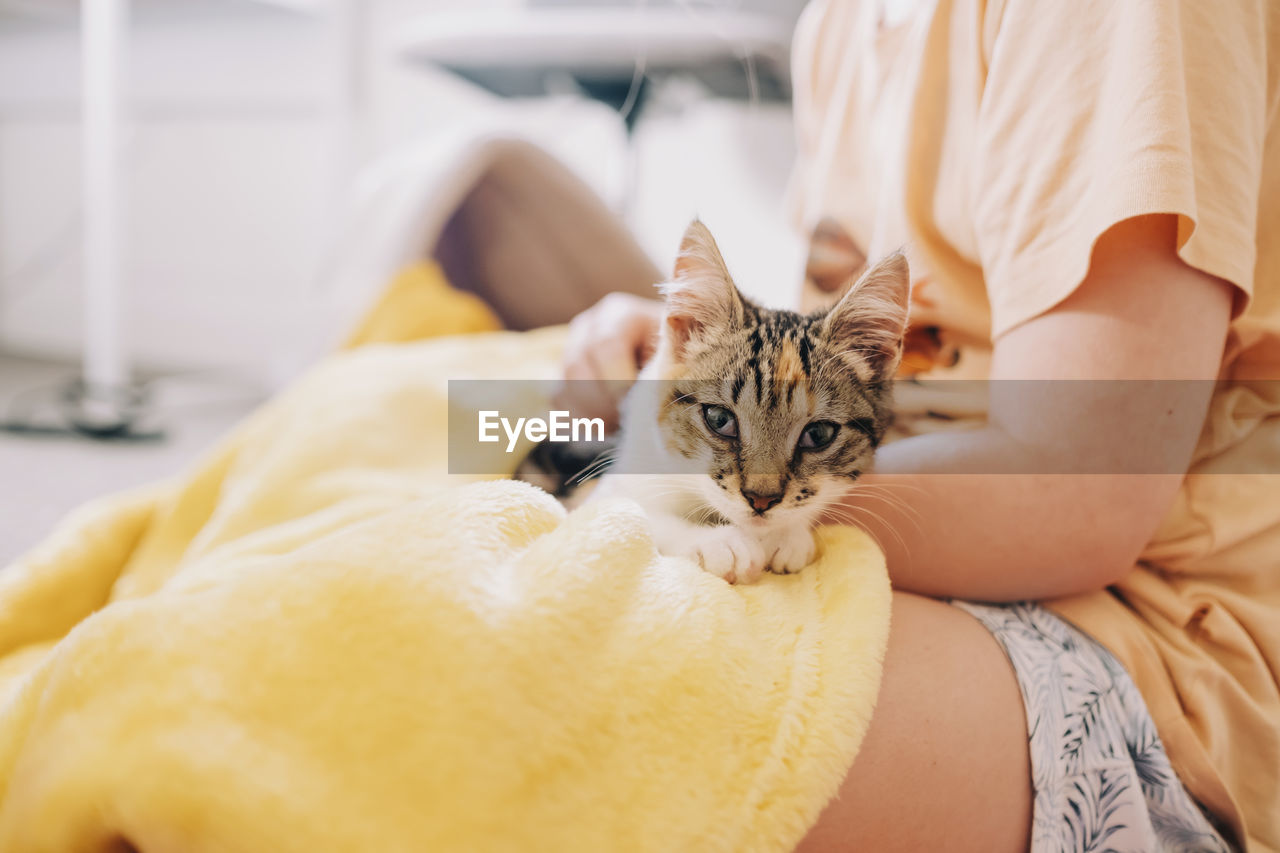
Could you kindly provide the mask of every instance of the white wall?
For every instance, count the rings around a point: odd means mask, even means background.
[[[790,306],[798,295],[804,247],[796,238],[782,205],[795,147],[788,106],[774,104],[747,105],[735,102],[695,101],[680,109],[653,112],[636,130],[639,181],[631,222],[643,245],[664,271],[671,262],[685,226],[694,215],[703,220],[714,234],[738,286],[748,295],[770,306]]]
[[[134,28],[131,51],[132,125],[122,165],[130,202],[126,247],[126,335],[136,360],[168,365],[260,365],[272,353],[272,321],[298,296],[304,259],[315,255],[315,226],[326,185],[325,102],[319,83],[321,27],[307,19],[258,15],[247,20]],[[77,352],[80,327],[78,201],[79,186],[78,49],[75,31],[63,29],[0,36],[0,262],[0,341],[8,349],[69,356]],[[31,264],[32,256],[46,255],[50,262]]]
[[[511,108],[443,74],[405,66],[379,50],[405,16],[448,2],[380,0],[365,6],[370,62],[362,67],[350,149],[333,144],[342,126],[330,31],[319,21],[229,4],[227,14],[188,20],[172,15],[133,28],[131,83],[135,121],[123,165],[131,198],[126,269],[126,333],[135,363],[164,368],[219,366],[266,378],[289,369],[292,341],[302,337],[317,299],[317,272],[343,171],[473,112]],[[78,200],[78,48],[72,28],[0,30],[0,349],[72,357],[78,352],[80,326]],[[782,218],[780,198],[792,150],[786,110],[695,103],[685,109],[646,117],[637,135],[638,182],[631,197],[631,217],[646,248],[665,267],[688,217],[697,212],[714,228],[743,287],[775,303],[792,288],[799,254]],[[625,204],[628,170],[621,129],[597,104],[519,107],[578,171],[617,207]],[[512,0],[489,0],[496,11]]]

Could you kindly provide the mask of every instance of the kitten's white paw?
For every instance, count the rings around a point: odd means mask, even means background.
[[[815,555],[815,546],[812,534],[805,526],[778,534],[768,545],[770,553],[768,562],[770,571],[781,574],[789,574],[798,572],[812,562]]]
[[[685,545],[684,555],[696,560],[705,570],[732,583],[753,583],[759,579],[766,565],[766,555],[762,546],[757,540],[731,525],[706,528]]]

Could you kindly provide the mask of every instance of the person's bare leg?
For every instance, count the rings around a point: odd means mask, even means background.
[[[976,851],[992,853],[1027,850],[1030,834],[1032,795],[1025,712],[1014,672],[1000,645],[977,620],[948,604],[905,593],[894,593],[890,638],[876,711],[857,758],[836,796],[798,850],[813,851]]]

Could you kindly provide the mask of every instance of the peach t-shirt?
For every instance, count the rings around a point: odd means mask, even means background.
[[[1132,574],[1108,590],[1049,603],[1051,607],[1111,648],[1140,686],[1175,768],[1191,792],[1254,850],[1280,850],[1280,440],[1280,61],[1280,3],[1252,0],[1215,4],[1198,0],[1079,0],[1067,4],[1022,0],[921,0],[903,23],[884,24],[879,2],[816,0],[797,26],[793,67],[800,157],[792,188],[797,217],[808,230],[825,216],[837,220],[871,259],[906,243],[915,279],[912,326],[931,328],[959,359],[935,374],[984,376],[992,339],[1055,306],[1085,277],[1094,240],[1119,220],[1153,212],[1179,215],[1178,254],[1189,264],[1237,287],[1236,313],[1216,395],[1189,474],[1171,511]]]

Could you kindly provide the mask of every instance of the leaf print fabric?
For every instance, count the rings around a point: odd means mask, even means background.
[[[1101,645],[1049,611],[1033,603],[990,605],[956,601],[952,603],[980,620],[1003,647],[1016,672],[1027,713],[1033,788],[1032,853],[1227,853],[1232,849],[1175,775],[1138,689],[1120,663]]]

